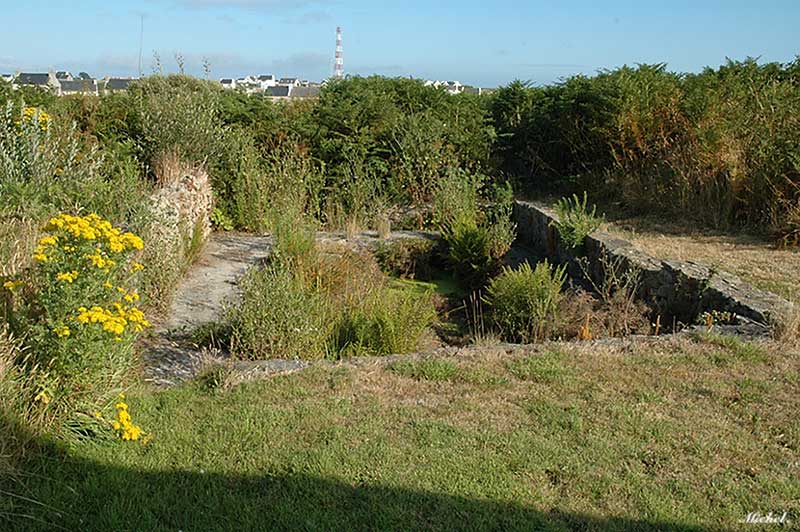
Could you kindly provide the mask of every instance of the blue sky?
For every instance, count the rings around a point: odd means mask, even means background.
[[[728,57],[738,59],[759,55],[763,61],[791,61],[800,51],[800,0],[593,1],[587,0],[476,1],[258,0],[78,0],[74,2],[0,0],[4,31],[0,32],[0,72],[58,69],[85,70],[96,76],[138,74],[140,15],[144,16],[142,71],[152,73],[155,53],[159,56],[165,72],[177,70],[175,53],[182,54],[188,73],[203,75],[202,60],[209,60],[212,78],[262,72],[320,80],[332,74],[335,26],[343,26],[346,73],[366,75],[410,76],[433,79],[453,79],[485,87],[501,85],[518,78],[544,84],[575,73],[590,73],[624,64],[666,62],[673,71],[696,71],[707,65],[718,66]]]

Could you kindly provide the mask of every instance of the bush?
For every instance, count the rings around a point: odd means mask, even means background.
[[[137,141],[141,151],[141,161],[152,167],[157,159],[167,153],[174,153],[191,164],[206,163],[214,177],[221,175],[215,172],[222,149],[223,130],[219,109],[219,94],[221,90],[218,84],[181,75],[161,76],[155,75],[140,80],[132,84],[129,90],[130,101],[135,112],[130,119],[133,123],[130,132]]]
[[[242,303],[228,312],[227,320],[231,329],[233,353],[248,358],[315,358],[365,354],[380,355],[414,350],[422,334],[436,317],[431,292],[390,288],[387,277],[381,273],[373,259],[358,254],[328,255],[312,253],[313,262],[305,262],[303,268],[297,268],[292,261],[274,260],[265,269],[249,271],[242,283]]]
[[[563,198],[556,203],[555,208],[558,220],[551,223],[556,227],[562,241],[574,249],[582,247],[586,237],[602,225],[604,219],[596,216],[596,209],[594,205],[590,211],[587,206],[587,195],[585,191],[582,200],[575,194],[570,198]]]
[[[431,291],[421,292],[417,290],[392,288],[387,287],[372,294],[369,300],[346,313],[336,326],[333,343],[335,352],[341,355],[383,355],[409,352],[415,350],[422,335],[436,318],[436,312],[432,302],[432,295]]]
[[[327,354],[329,337],[332,329],[333,319],[330,306],[323,295],[305,284],[304,280],[283,263],[276,262],[263,269],[254,269],[248,272],[241,281],[242,303],[228,311],[226,319],[231,325],[231,351],[238,357],[251,359],[292,358],[313,359],[322,358]]]
[[[97,146],[82,139],[73,124],[60,122],[42,110],[24,106],[20,112],[10,102],[0,118],[0,195],[3,199],[0,209],[0,216],[31,217],[38,220],[44,219],[60,210],[73,209],[77,204],[88,210],[110,215],[118,222],[127,209],[136,208],[142,195],[138,172],[122,154],[114,152],[105,153]],[[124,194],[127,201],[124,205],[118,199]]]
[[[35,378],[31,400],[52,412],[72,414],[87,409],[117,385],[132,366],[132,346],[137,337],[149,324],[138,306],[139,296],[135,288],[142,265],[132,260],[132,255],[143,248],[143,241],[133,234],[116,228],[96,215],[80,217],[63,214],[50,220],[33,256],[34,267],[3,283],[4,317],[14,335],[24,342],[26,353],[20,362],[23,373]]]
[[[561,291],[566,279],[566,266],[551,268],[550,264],[545,260],[532,269],[526,261],[518,269],[504,268],[503,272],[488,284],[485,300],[491,307],[491,318],[505,340],[527,343],[547,338],[556,328],[559,320],[559,306],[562,299]]]
[[[444,238],[448,245],[448,260],[458,281],[468,288],[472,289],[480,287],[485,281],[497,263],[492,255],[492,244],[488,230],[482,227],[459,225],[444,233]]]
[[[452,228],[460,225],[471,226],[478,226],[482,220],[479,208],[480,191],[486,177],[479,175],[473,175],[457,171],[451,171],[437,183],[433,197],[433,209],[434,223],[442,229]]]

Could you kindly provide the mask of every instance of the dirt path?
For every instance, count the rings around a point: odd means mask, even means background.
[[[182,331],[190,332],[201,326],[219,321],[226,302],[235,300],[238,294],[238,282],[249,268],[263,262],[269,255],[272,243],[271,237],[228,233],[214,233],[198,259],[178,286],[174,299],[165,321],[158,326],[158,333],[170,332],[174,335]]]

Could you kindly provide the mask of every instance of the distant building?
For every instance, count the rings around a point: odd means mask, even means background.
[[[274,87],[277,83],[274,75],[259,75],[257,80],[262,90],[266,90],[270,87]]]
[[[291,98],[315,98],[319,97],[321,90],[319,87],[301,86],[295,87],[286,87],[291,89],[290,94]]]
[[[278,86],[283,86],[292,87],[299,86],[300,84],[299,80],[296,78],[289,77],[285,78],[280,78],[277,83]]]
[[[281,85],[277,86],[269,87],[266,92],[266,95],[272,98],[289,98],[292,87]]]
[[[237,85],[236,80],[231,78],[223,78],[219,80],[221,85],[223,89],[235,89]]]
[[[10,83],[13,82],[15,76],[12,74],[0,74],[0,80]]]
[[[452,81],[426,80],[424,83],[425,86],[432,86],[436,88],[442,88],[449,94],[459,94],[465,91],[465,86],[458,81]]]
[[[106,94],[125,91],[129,89],[131,83],[138,78],[107,78],[102,85],[102,91]]]
[[[91,80],[93,79],[88,73],[84,72],[80,72],[78,75],[78,79],[85,80]]]
[[[57,71],[55,75],[56,75],[56,78],[60,81],[64,80],[67,81],[71,81],[74,79],[72,74],[68,71]]]
[[[244,77],[236,79],[235,82],[235,87],[236,89],[245,93],[250,94],[263,90],[260,82],[257,77],[250,75]]]
[[[98,95],[98,86],[96,80],[92,79],[74,79],[72,80],[60,80],[60,95],[82,94],[93,95]]]
[[[59,81],[54,73],[50,72],[48,73],[19,73],[13,81],[13,88],[17,89],[24,86],[31,86],[40,88],[46,90],[52,91],[58,94],[60,90],[60,86]]]

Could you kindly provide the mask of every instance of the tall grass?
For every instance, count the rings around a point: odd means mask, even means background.
[[[264,268],[249,272],[242,284],[242,302],[228,311],[227,322],[231,331],[233,353],[241,357],[258,359],[271,358],[339,358],[344,356],[369,354],[380,355],[412,351],[436,316],[431,293],[412,289],[393,287],[370,255],[350,253],[333,255],[311,252],[298,257],[282,254]]]
[[[719,68],[686,75],[669,72],[664,65],[643,65],[602,72],[594,78],[574,77],[554,86],[534,88],[515,82],[494,95],[491,106],[499,136],[497,146],[501,169],[523,176],[528,189],[540,191],[585,189],[630,209],[655,211],[690,219],[718,228],[746,226],[757,231],[772,234],[785,244],[799,243],[800,152],[800,62],[759,64],[753,59],[738,62],[730,61]]]

